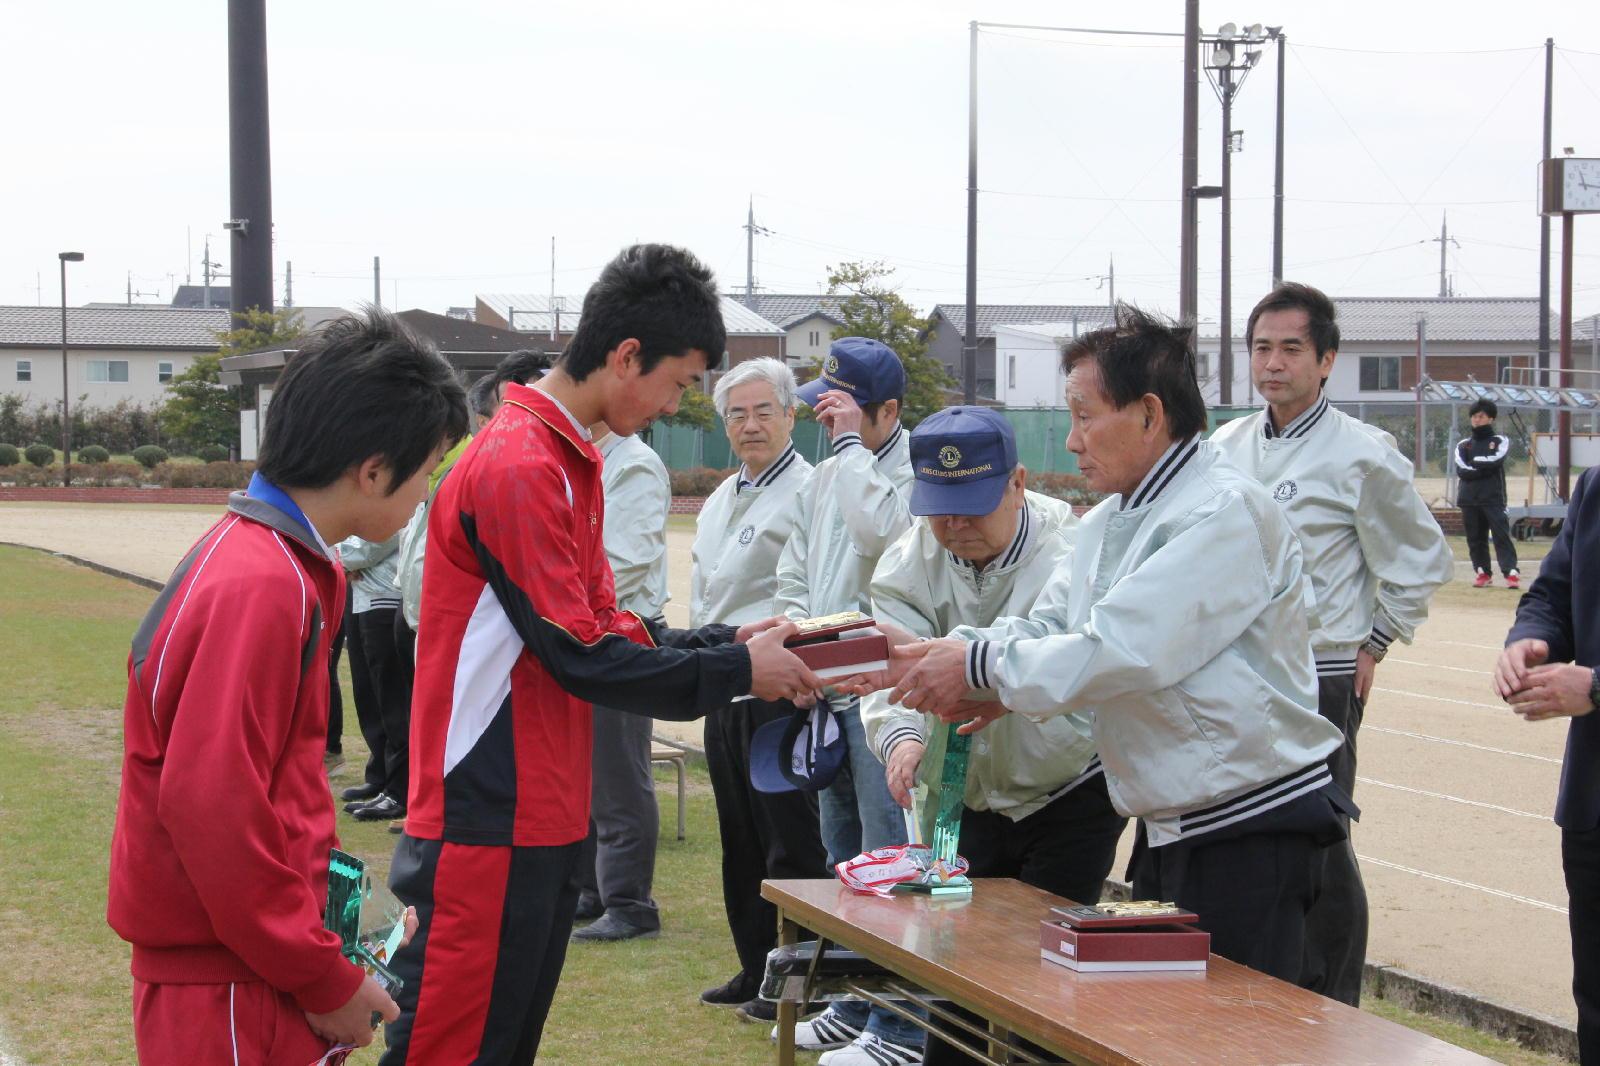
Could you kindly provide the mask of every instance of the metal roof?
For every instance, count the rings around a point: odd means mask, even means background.
[[[170,350],[216,350],[219,346],[217,334],[230,328],[231,318],[229,310],[140,305],[67,308],[67,340],[72,347],[86,347]],[[61,312],[59,307],[23,306],[0,306],[0,347],[58,347],[61,342]]]
[[[516,310],[515,326],[518,331],[548,332],[552,326],[551,297],[532,294],[506,293],[477,294],[478,300],[509,323],[511,310]],[[723,294],[720,298],[725,328],[730,335],[781,335],[784,331],[767,319],[745,307],[736,299]],[[560,332],[569,333],[576,329],[580,321],[582,298],[558,297]]]
[[[1532,297],[1439,297],[1410,299],[1389,297],[1335,297],[1341,341],[1410,341],[1416,339],[1418,318],[1426,318],[1429,341],[1537,342],[1539,334],[1538,298]],[[1553,346],[1559,334],[1559,317],[1552,311],[1549,328]]]
[[[734,298],[762,317],[786,330],[800,322],[819,315],[839,324],[844,324],[840,306],[844,298],[839,296],[819,294],[785,294],[757,293],[752,296],[735,296]]]
[[[1046,322],[1070,322],[1076,318],[1080,324],[1080,330],[1097,328],[1111,324],[1113,309],[1105,305],[978,304],[977,309],[977,333],[979,337],[994,337],[994,326]],[[931,316],[943,317],[959,333],[964,333],[966,325],[966,304],[936,304]]]

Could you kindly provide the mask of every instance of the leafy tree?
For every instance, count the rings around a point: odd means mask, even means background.
[[[669,424],[690,426],[703,430],[712,430],[716,428],[717,418],[712,397],[696,385],[685,389],[680,399],[677,412],[663,420]]]
[[[169,438],[183,442],[190,451],[206,444],[238,445],[240,398],[238,388],[223,386],[220,382],[220,362],[222,358],[292,342],[304,333],[298,309],[263,311],[251,308],[242,315],[242,323],[235,329],[218,334],[220,351],[201,355],[182,373],[175,376],[167,387],[169,395],[158,416],[163,431]]]
[[[900,416],[908,428],[945,406],[944,390],[956,385],[937,359],[928,354],[927,319],[919,316],[891,284],[894,269],[876,261],[872,262],[845,262],[829,268],[829,294],[840,296],[839,312],[845,323],[833,331],[833,339],[854,336],[874,338],[894,349],[905,367],[908,382]]]

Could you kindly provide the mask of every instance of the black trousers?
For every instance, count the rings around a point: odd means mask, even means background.
[[[338,663],[344,647],[346,624],[349,614],[347,606],[345,618],[341,619],[332,639],[329,666],[329,708],[327,737],[325,750],[330,753],[342,753],[343,717],[343,705],[341,687],[338,672]]]
[[[377,608],[350,616],[347,642],[358,721],[370,752],[364,775],[365,781],[405,804],[409,779],[409,729],[411,686],[401,664],[395,633],[398,608]]]
[[[1600,1066],[1600,827],[1587,830],[1562,830],[1562,861],[1569,898],[1569,917],[1574,965],[1573,992],[1578,1012],[1578,1039],[1581,1066]]]
[[[577,901],[576,872],[583,842],[547,847],[473,846],[402,836],[391,865],[390,887],[400,902],[416,908],[420,927],[409,946],[397,952],[391,968],[404,984],[396,998],[402,1016],[385,1030],[387,1047],[379,1066],[465,1066],[526,1066],[534,1061],[563,965]]]
[[[1140,833],[1132,862],[1133,898],[1170,901],[1199,915],[1198,927],[1210,933],[1212,952],[1259,971],[1300,985],[1308,914],[1321,871],[1317,853],[1324,849],[1306,833],[1265,831],[1211,841],[1205,835],[1150,849]]]
[[[1305,954],[1301,986],[1353,1006],[1358,1006],[1369,931],[1369,905],[1352,840],[1348,837],[1318,852],[1319,885],[1306,918]],[[1345,743],[1327,758],[1336,783],[1352,798],[1356,772],[1356,737],[1364,712],[1364,704],[1356,697],[1353,674],[1319,678],[1319,712],[1342,731]]]
[[[1492,533],[1496,558],[1503,576],[1518,568],[1518,561],[1505,506],[1479,506],[1460,506],[1471,562],[1475,572],[1491,572],[1489,546],[1489,538]]]
[[[827,876],[826,857],[821,840],[816,793],[800,791],[772,794],[756,791],[749,780],[750,737],[762,723],[788,718],[794,708],[787,702],[770,703],[752,698],[715,710],[705,718],[705,749],[716,805],[722,849],[723,894],[730,930],[742,970],[758,983],[764,973],[766,954],[775,946],[777,929],[776,908],[760,897],[760,882],[767,878],[815,878]]]
[[[651,890],[659,830],[659,811],[650,764],[651,718],[600,706],[593,707],[592,796],[591,831],[579,869],[581,903],[597,903],[601,909],[639,928],[660,929],[660,918]]]
[[[1099,774],[1019,822],[997,813],[964,808],[958,850],[970,863],[970,877],[1009,877],[1078,902],[1097,903],[1115,859],[1116,845],[1128,821],[1111,806],[1103,773]],[[925,1066],[947,1066],[977,1062],[958,1048],[930,1035],[924,1057]],[[947,1002],[944,1007],[982,1028],[981,1017]],[[934,1027],[950,1031],[955,1029],[934,1018]],[[1033,1045],[1020,1041],[1022,1047],[1039,1052]],[[971,1042],[970,1034],[960,1034]]]

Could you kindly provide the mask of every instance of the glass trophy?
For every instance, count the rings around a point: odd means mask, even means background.
[[[393,974],[388,965],[404,936],[406,910],[387,892],[377,895],[362,860],[334,848],[330,853],[327,905],[325,909],[325,927],[340,937],[344,956],[367,972],[393,997],[401,987],[403,982]]]
[[[913,809],[907,814],[908,836],[912,844],[926,843],[930,846],[932,867],[922,880],[897,885],[894,891],[935,895],[966,897],[972,894],[972,882],[962,874],[950,871],[957,858],[971,738],[957,733],[957,724],[942,727],[932,725],[923,760],[924,781],[912,789]]]

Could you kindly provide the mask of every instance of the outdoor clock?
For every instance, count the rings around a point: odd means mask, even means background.
[[[1569,213],[1600,213],[1600,158],[1580,158],[1565,157],[1545,160],[1540,165],[1540,215],[1554,215]]]

